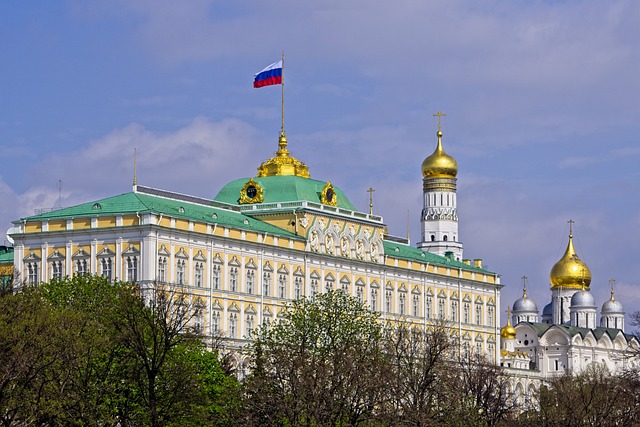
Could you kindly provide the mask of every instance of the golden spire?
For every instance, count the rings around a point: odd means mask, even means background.
[[[456,160],[444,151],[442,143],[441,118],[447,115],[443,113],[439,112],[433,116],[438,118],[438,129],[436,134],[438,139],[437,146],[434,152],[422,162],[422,173],[424,178],[455,178],[458,172],[458,168]]]
[[[570,227],[569,240],[566,251],[562,257],[553,267],[550,273],[550,281],[553,288],[565,288],[589,290],[589,286],[591,282],[591,274],[588,267],[577,255],[573,243],[573,239],[572,226],[575,221],[571,220],[569,222]]]
[[[612,278],[609,280],[610,284],[610,289],[611,295],[610,300],[612,301],[616,300],[615,299],[614,293],[615,279]]]

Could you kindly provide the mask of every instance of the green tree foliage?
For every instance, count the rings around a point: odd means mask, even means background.
[[[188,325],[192,311],[188,303],[178,294],[159,289],[149,289],[142,296],[137,287],[124,283],[111,284],[99,276],[76,276],[0,297],[0,422],[6,426],[36,425],[47,426],[117,426],[232,425],[219,422],[209,415],[224,405],[225,386],[232,391],[238,389],[237,383],[223,371],[214,354],[207,352],[203,344],[189,333]]]
[[[268,327],[261,327],[251,348],[252,370],[246,382],[247,397],[248,423],[255,425],[329,426],[350,425],[359,425],[370,419],[375,409],[381,405],[385,395],[384,386],[387,365],[382,347],[382,331],[376,314],[370,312],[355,299],[340,290],[293,302],[287,307],[282,320]]]

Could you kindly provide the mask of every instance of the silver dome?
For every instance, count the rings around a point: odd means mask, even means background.
[[[532,312],[538,313],[537,305],[534,300],[524,296],[514,302],[512,311],[515,313]]]
[[[622,305],[620,301],[614,300],[608,300],[603,304],[601,313],[604,315],[605,314],[624,314],[624,310]]]
[[[571,299],[571,308],[578,307],[596,307],[594,296],[588,291],[584,290],[575,293]]]

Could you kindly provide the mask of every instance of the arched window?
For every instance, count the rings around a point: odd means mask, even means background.
[[[372,311],[376,311],[377,310],[377,306],[378,290],[374,288],[372,290],[371,288],[371,293],[370,306]]]
[[[220,272],[221,270],[220,265],[215,264],[217,265],[213,265],[212,270],[212,287],[215,291],[216,290],[220,289]]]
[[[431,237],[431,240],[432,242],[435,241],[435,235],[432,234],[430,237]]]
[[[271,273],[266,271],[263,274],[263,295],[265,296],[269,296],[270,294],[271,277]]]
[[[406,293],[402,292],[401,292],[399,296],[399,311],[401,315],[404,315],[405,313],[406,297]]]
[[[194,277],[195,279],[195,286],[200,287],[202,286],[203,276],[203,264],[200,262],[196,262],[195,265]]]
[[[278,297],[281,298],[285,298],[286,296],[286,275],[280,274],[278,278]]]
[[[160,282],[166,282],[166,273],[167,257],[161,255],[158,259],[158,269],[157,280]]]
[[[443,236],[443,241],[447,241],[448,240],[448,236],[446,235]]]
[[[237,267],[231,267],[230,270],[229,280],[230,286],[230,291],[235,292],[237,291],[237,281],[238,271]]]
[[[180,259],[177,261],[176,280],[177,284],[182,285],[184,285],[185,281],[185,261]]]
[[[249,295],[254,293],[254,287],[255,271],[252,269],[247,269],[246,276],[246,291]]]

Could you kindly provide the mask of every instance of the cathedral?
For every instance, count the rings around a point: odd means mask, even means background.
[[[249,341],[256,326],[277,319],[288,301],[338,288],[349,293],[379,313],[384,321],[410,323],[422,328],[436,318],[449,321],[459,342],[458,355],[462,357],[478,353],[497,363],[500,353],[500,276],[484,268],[481,259],[464,259],[458,228],[456,189],[458,168],[456,160],[444,151],[439,112],[435,149],[421,164],[423,203],[421,218],[421,240],[415,248],[407,239],[389,235],[382,217],[355,207],[341,189],[329,180],[312,178],[308,165],[292,156],[283,126],[275,155],[257,166],[256,176],[231,179],[211,200],[140,185],[135,181],[130,192],[65,208],[48,211],[15,221],[11,236],[14,242],[12,258],[17,285],[88,273],[136,283],[142,287],[160,285],[178,289],[187,295],[194,309],[193,326],[207,336],[222,335],[240,368],[246,363],[240,350]]]
[[[566,373],[578,373],[593,365],[599,365],[612,372],[619,372],[636,362],[640,344],[634,335],[625,333],[624,321],[625,313],[621,302],[615,299],[614,280],[610,280],[611,288],[610,299],[603,303],[600,310],[600,322],[596,323],[598,307],[590,290],[592,277],[589,268],[577,255],[573,243],[573,221],[569,221],[570,229],[566,251],[550,270],[551,300],[543,309],[541,318],[535,301],[527,296],[526,277],[523,277],[523,295],[514,302],[507,320],[507,325],[501,329],[501,364],[513,377],[514,396],[524,402],[534,388],[541,382]]]

